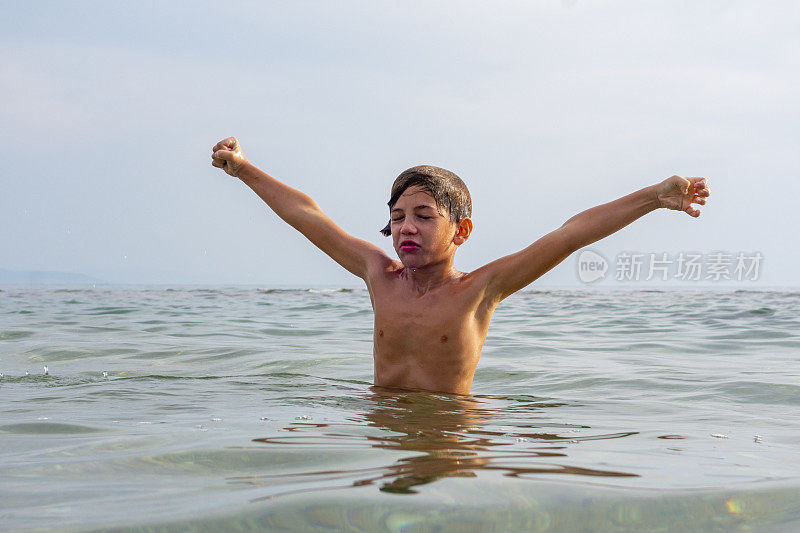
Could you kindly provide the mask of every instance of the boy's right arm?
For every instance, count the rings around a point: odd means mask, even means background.
[[[281,182],[252,165],[244,156],[238,142],[233,136],[216,144],[212,149],[212,165],[223,169],[227,173],[240,179],[262,198],[277,215],[300,232],[325,253],[350,272],[365,280],[370,266],[378,266],[392,261],[380,248],[366,241],[351,236],[329,218],[311,197]]]

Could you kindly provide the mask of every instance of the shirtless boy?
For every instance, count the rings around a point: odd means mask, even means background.
[[[212,165],[243,181],[283,219],[344,268],[365,281],[374,311],[374,383],[378,386],[462,394],[469,393],[493,312],[502,300],[536,280],[579,249],[608,236],[657,208],[680,210],[695,218],[701,213],[690,204],[704,204],[710,193],[706,178],[674,176],[605,204],[583,211],[521,251],[496,260],[470,273],[459,272],[454,266],[455,251],[469,239],[472,229],[470,196],[464,183],[454,174],[438,167],[418,166],[401,173],[392,187],[389,224],[381,231],[391,237],[400,261],[389,258],[381,248],[348,234],[324,214],[314,199],[266,174],[246,159],[236,138],[230,137],[212,147]]]

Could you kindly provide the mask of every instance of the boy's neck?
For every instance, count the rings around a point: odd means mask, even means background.
[[[411,286],[419,295],[423,295],[429,290],[460,278],[465,274],[455,269],[452,257],[448,261],[424,266],[424,267],[415,268],[403,267],[399,273],[402,278],[407,280]]]

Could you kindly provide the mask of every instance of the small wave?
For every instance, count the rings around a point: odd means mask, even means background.
[[[139,309],[119,307],[99,307],[97,308],[90,309],[88,314],[93,316],[110,315],[108,314],[115,315],[133,313],[139,311]]]
[[[770,315],[775,313],[775,310],[771,308],[767,307],[762,307],[755,309],[749,310],[745,313],[756,315]]]
[[[7,340],[23,339],[29,337],[33,336],[36,332],[29,330],[12,330],[10,331],[0,331],[0,339]]]
[[[257,288],[256,292],[264,294],[276,294],[311,293],[319,293],[323,294],[338,293],[354,293],[358,289],[348,288],[329,288],[325,289],[313,288],[271,288],[267,289]]]
[[[225,379],[231,376],[215,375],[193,376],[171,375],[149,374],[151,375],[127,376],[123,376],[116,379],[120,381],[124,380],[131,381],[176,381],[185,380],[189,381],[202,380],[212,380]]]
[[[305,292],[314,293],[351,293],[355,292],[355,289],[345,288],[338,288],[334,289],[306,289]]]
[[[16,434],[30,434],[39,435],[54,434],[58,435],[65,434],[72,434],[93,433],[103,431],[100,429],[81,425],[61,423],[38,422],[40,423],[22,423],[8,424],[0,426],[0,432]]]
[[[748,289],[738,289],[734,291],[733,290],[733,294],[744,295],[765,295],[783,297],[800,297],[800,292],[793,290],[770,290]]]
[[[75,293],[92,292],[92,289],[57,289],[52,292],[56,293]]]
[[[295,328],[295,329],[271,327],[272,328],[263,328],[258,330],[261,334],[271,335],[279,337],[307,337],[324,335],[330,331],[323,329],[315,329],[317,330]]]

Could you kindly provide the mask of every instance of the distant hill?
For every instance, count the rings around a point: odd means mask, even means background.
[[[46,285],[63,285],[105,283],[104,281],[84,274],[78,273],[51,271],[21,271],[0,269],[0,284]]]

